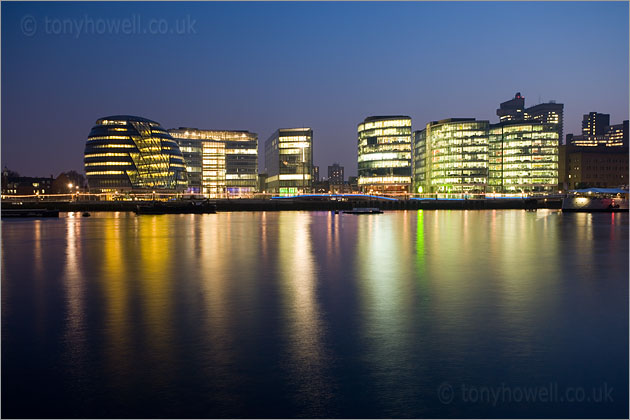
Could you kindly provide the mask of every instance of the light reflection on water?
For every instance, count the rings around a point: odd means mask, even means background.
[[[2,222],[2,415],[38,416],[245,417],[370,417],[565,416],[574,417],[627,416],[628,346],[628,214],[565,214],[555,211],[426,211],[418,210],[364,216],[338,215],[328,212],[222,213],[211,215],[136,216],[126,213],[94,214],[89,220],[73,213],[56,220],[14,220]],[[618,391],[614,404],[540,404],[470,405],[456,399],[446,406],[438,399],[437,388],[443,382],[479,386],[555,384],[588,387],[609,383]],[[40,403],[24,405],[27,397]]]

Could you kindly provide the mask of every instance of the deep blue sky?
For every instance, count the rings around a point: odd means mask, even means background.
[[[509,99],[519,90],[525,97],[527,106],[552,99],[565,104],[565,133],[579,132],[582,114],[591,111],[610,113],[613,124],[628,118],[628,2],[521,2],[313,3],[2,3],[2,84],[1,105],[2,165],[26,174],[46,176],[70,169],[83,170],[82,158],[85,139],[97,118],[113,114],[133,114],[156,120],[166,128],[189,126],[203,128],[246,129],[259,134],[259,148],[277,127],[309,126],[314,129],[314,158],[323,175],[334,160],[346,166],[346,175],[356,175],[356,125],[368,115],[407,114],[413,118],[413,129],[421,129],[428,121],[451,117],[473,117],[495,121],[498,103]],[[187,17],[195,22],[191,34],[98,33],[98,27],[79,34],[75,30],[60,34],[62,21],[78,23],[102,19],[114,22],[140,15],[141,31],[155,18],[173,26]]]

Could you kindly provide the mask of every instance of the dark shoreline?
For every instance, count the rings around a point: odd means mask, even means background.
[[[539,209],[561,209],[561,198],[547,199],[526,198],[524,199],[479,199],[457,200],[437,200],[433,199],[421,200],[357,200],[345,201],[323,200],[287,199],[259,200],[253,199],[241,199],[219,200],[214,201],[219,212],[238,211],[319,211],[350,210],[357,207],[372,207],[384,210],[477,210],[522,209],[528,210]],[[80,202],[26,201],[21,204],[4,201],[1,204],[2,209],[37,209],[56,210],[64,212],[121,211],[134,211],[139,204],[149,204],[151,201],[84,201]],[[173,207],[188,205],[187,201],[168,203]]]

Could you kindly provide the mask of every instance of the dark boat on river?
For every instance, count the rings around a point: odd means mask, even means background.
[[[351,210],[343,211],[343,213],[348,214],[354,214],[358,215],[365,214],[381,214],[384,212],[378,208],[354,208]]]
[[[137,205],[135,213],[139,215],[146,214],[150,215],[171,214],[207,214],[216,213],[216,204],[207,200],[203,201],[183,201],[166,203],[162,202],[153,202],[149,204],[145,204]]]

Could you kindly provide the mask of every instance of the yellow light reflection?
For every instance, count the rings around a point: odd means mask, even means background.
[[[160,375],[166,380],[171,374],[175,366],[171,363],[172,357],[172,345],[173,335],[172,314],[173,286],[172,282],[174,270],[172,259],[172,230],[174,223],[164,221],[162,216],[152,216],[139,218],[138,234],[140,255],[140,286],[143,299],[142,301],[146,327],[146,340],[155,356],[154,361],[161,370]]]
[[[105,310],[106,353],[109,369],[117,380],[120,380],[130,372],[132,347],[129,327],[132,323],[129,312],[129,292],[128,275],[123,264],[126,258],[133,258],[134,255],[124,255],[124,249],[121,236],[121,219],[117,216],[105,218],[101,228],[103,237],[101,285]]]
[[[222,385],[221,393],[227,395],[234,395],[238,394],[237,390],[231,387],[230,377],[235,360],[235,345],[234,317],[233,308],[230,304],[229,288],[231,279],[230,264],[234,255],[230,255],[233,248],[231,230],[234,226],[230,224],[230,229],[223,228],[228,222],[224,219],[225,214],[218,215],[203,215],[199,221],[200,230],[198,242],[196,246],[200,251],[199,266],[201,291],[205,305],[205,313],[203,329],[206,338],[203,342],[208,363],[212,368],[206,375],[226,378]],[[218,220],[215,216],[219,216],[222,220]]]

